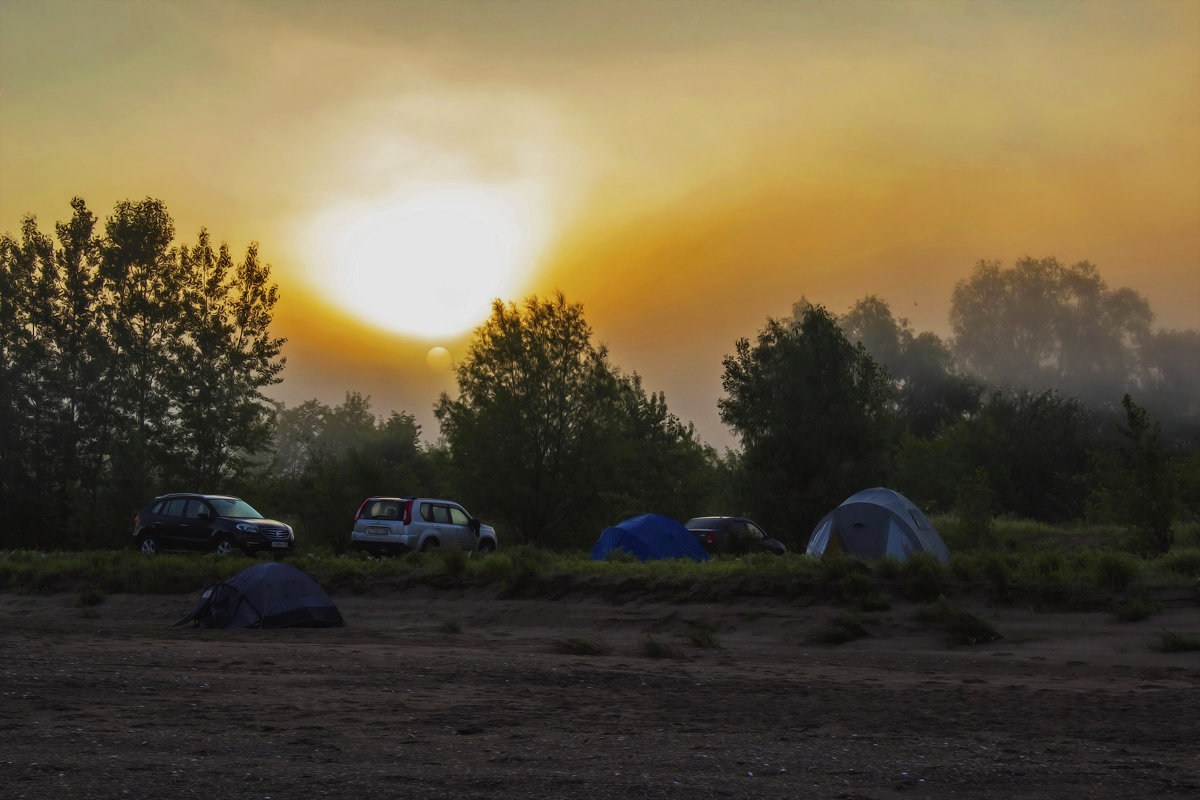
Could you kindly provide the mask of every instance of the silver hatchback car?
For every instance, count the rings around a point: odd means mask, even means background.
[[[472,517],[460,504],[447,500],[427,498],[370,497],[362,503],[355,517],[350,539],[351,548],[368,552],[374,555],[397,555],[416,550],[424,552],[440,547],[455,548],[486,553],[496,551],[498,542],[495,529]]]

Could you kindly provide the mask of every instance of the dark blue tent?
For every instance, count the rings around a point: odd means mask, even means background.
[[[677,521],[658,514],[644,514],[630,518],[619,524],[605,529],[591,552],[591,560],[604,560],[611,551],[618,549],[629,553],[642,561],[675,558],[687,558],[697,561],[707,561],[709,557],[694,535]]]
[[[254,627],[265,628],[342,626],[344,622],[336,606],[316,581],[295,567],[279,562],[266,562],[253,565],[224,582],[209,587],[204,591],[200,602],[190,614],[178,622],[176,626],[192,621],[195,625],[213,628],[239,628]]]

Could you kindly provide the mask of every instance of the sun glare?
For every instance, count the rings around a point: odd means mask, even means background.
[[[493,298],[513,299],[534,267],[540,227],[531,199],[516,186],[456,185],[411,185],[386,200],[350,205],[324,215],[314,228],[320,261],[314,268],[314,277],[329,299],[365,323],[427,340],[462,334],[487,318]]]

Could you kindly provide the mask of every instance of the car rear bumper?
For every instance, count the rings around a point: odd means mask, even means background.
[[[387,540],[356,540],[351,540],[351,550],[366,552],[376,555],[400,555],[414,551],[412,547],[399,541]]]

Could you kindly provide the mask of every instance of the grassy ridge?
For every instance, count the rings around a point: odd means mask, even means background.
[[[835,603],[860,611],[883,610],[896,598],[927,604],[943,597],[981,597],[998,604],[1022,603],[1049,610],[1114,610],[1131,619],[1154,612],[1153,593],[1168,589],[1196,593],[1200,569],[1200,548],[1182,548],[1155,559],[1140,559],[1123,551],[1089,548],[1019,552],[972,551],[954,556],[948,566],[922,553],[901,562],[888,558],[870,563],[840,554],[818,559],[793,554],[783,557],[761,554],[700,564],[678,560],[641,563],[624,555],[602,562],[591,561],[585,553],[552,553],[527,546],[482,556],[453,551],[430,554],[413,553],[398,559],[374,559],[364,555],[296,554],[288,561],[311,575],[332,594],[358,594],[417,586],[453,589],[485,586],[506,597],[555,598],[581,593],[609,597],[615,601],[656,599],[674,602],[721,601],[742,597],[770,597],[791,601]],[[79,593],[81,605],[97,604],[106,593],[169,594],[196,592],[247,567],[256,560],[245,556],[185,555],[146,556],[132,551],[54,552],[0,551],[0,592],[27,594]]]

